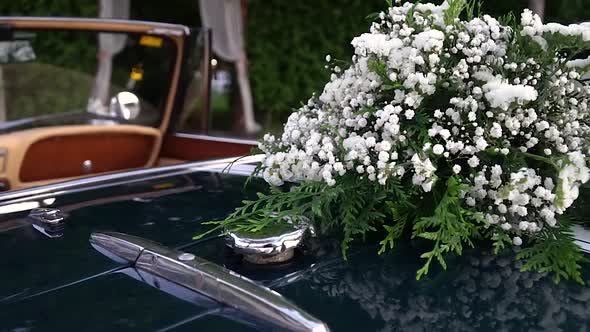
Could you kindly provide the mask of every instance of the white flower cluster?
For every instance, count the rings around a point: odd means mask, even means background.
[[[353,39],[354,54],[351,66],[345,70],[335,67],[331,78],[318,98],[314,98],[289,117],[280,140],[267,134],[259,146],[266,154],[263,176],[271,185],[280,185],[285,181],[323,181],[331,186],[337,185],[339,177],[350,176],[384,185],[393,178],[427,193],[442,179],[456,175],[471,188],[462,194],[465,205],[483,212],[489,226],[512,235],[515,246],[522,243],[520,236],[537,232],[547,226],[556,227],[557,215],[563,213],[578,196],[578,188],[590,178],[585,158],[588,151],[590,88],[577,80],[582,73],[577,65],[585,61],[569,62],[558,50],[548,55],[549,36],[561,35],[590,41],[590,27],[585,25],[542,24],[539,18],[526,9],[521,18],[522,31],[518,34],[488,15],[463,22],[456,19],[445,24],[445,12],[450,5],[445,1],[442,5],[406,3],[383,12],[367,33]],[[511,48],[518,47],[516,40],[544,50],[536,54],[521,52],[516,55]]]

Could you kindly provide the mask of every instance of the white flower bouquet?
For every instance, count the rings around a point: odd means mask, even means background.
[[[553,272],[555,279],[572,278],[580,282],[580,262],[585,259],[572,239],[571,224],[564,214],[578,196],[580,188],[590,177],[586,161],[588,151],[590,87],[580,78],[590,67],[590,59],[577,59],[580,53],[590,48],[590,25],[543,24],[539,17],[525,9],[519,21],[510,15],[497,20],[487,15],[476,17],[477,5],[463,0],[448,0],[439,5],[390,2],[387,10],[376,15],[369,32],[353,39],[354,55],[349,65],[326,58],[332,74],[322,93],[290,115],[280,138],[267,134],[258,147],[266,154],[259,170],[271,187],[270,194],[260,194],[256,201],[247,201],[225,220],[214,222],[215,229],[234,229],[256,232],[289,215],[308,215],[323,230],[341,231],[343,255],[353,240],[371,233],[382,234],[380,253],[393,248],[394,242],[405,238],[421,238],[432,241],[432,250],[422,253],[425,264],[417,273],[418,278],[426,274],[433,260],[446,267],[445,254],[461,254],[464,247],[491,243],[497,252],[508,246],[522,246],[516,257],[523,261],[522,270]],[[285,182],[294,183],[290,190],[280,189]]]

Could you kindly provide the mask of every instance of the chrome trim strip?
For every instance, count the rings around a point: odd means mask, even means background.
[[[174,29],[162,28],[155,28],[148,31],[149,34],[163,35],[168,36],[181,36],[187,32],[179,30]]]
[[[133,237],[123,234],[116,234],[119,236],[112,236],[111,234],[103,233],[92,233],[90,239],[91,245],[98,251],[115,261],[121,263],[134,263],[145,249],[148,244],[146,239],[142,242],[138,241]],[[154,242],[152,245],[156,245]]]
[[[205,135],[185,133],[175,133],[173,136],[177,137],[194,139],[219,142],[228,143],[240,144],[257,146],[259,141],[253,140],[244,139],[236,138],[232,138],[220,137]]]
[[[220,173],[224,171],[233,175],[250,175],[254,169],[254,165],[262,160],[263,155],[254,155],[252,156],[244,157],[236,161],[238,157],[186,163],[174,165],[112,173],[83,178],[42,186],[12,191],[0,194],[0,206],[50,197],[54,197],[71,193],[136,182],[143,181],[148,177],[152,179],[160,178],[202,171]],[[233,167],[227,168],[228,164],[234,162]]]
[[[116,271],[116,273],[121,273],[158,290],[166,293],[174,297],[205,309],[206,310],[188,319],[184,319],[169,326],[163,328],[155,331],[167,331],[176,328],[196,319],[209,315],[220,316],[237,322],[244,325],[253,327],[256,330],[269,330],[268,322],[263,321],[233,308],[224,305],[198,292],[173,282],[160,276],[133,267],[130,267]]]
[[[140,273],[145,272],[156,275],[179,285],[195,291],[230,307],[289,331],[310,331],[317,332],[328,331],[327,325],[296,306],[278,293],[268,288],[257,284],[241,275],[201,258],[166,247],[145,239],[120,233],[106,232],[91,234],[90,243],[96,248],[101,248],[116,257],[129,256],[129,263],[135,262],[134,266]],[[129,243],[135,248],[143,248],[135,261],[133,255],[128,255]],[[116,246],[115,243],[125,243],[123,247]]]
[[[156,28],[171,30],[175,30],[174,32],[170,31],[170,36],[178,36],[177,30],[186,35],[190,35],[190,29],[186,26],[177,24],[158,22],[138,20],[110,19],[94,18],[72,17],[59,17],[37,16],[0,16],[0,23],[5,23],[11,21],[27,21],[50,22],[58,22],[105,23],[122,24],[134,26],[143,26],[147,25]]]
[[[574,233],[574,237],[575,241],[574,242],[580,247],[582,251],[586,253],[590,253],[590,229],[584,228],[583,226],[577,225],[573,225],[572,229]]]

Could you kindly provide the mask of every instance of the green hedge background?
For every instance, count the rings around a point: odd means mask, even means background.
[[[250,0],[248,11],[248,51],[250,59],[251,82],[256,108],[261,116],[279,118],[283,121],[291,110],[310,97],[313,92],[320,92],[330,74],[324,69],[326,53],[336,58],[348,60],[352,54],[352,48],[349,44],[352,38],[368,30],[369,24],[365,18],[367,14],[382,10],[385,6],[385,0],[339,0],[323,1],[303,0],[295,1],[273,0]],[[587,0],[569,0],[555,1],[547,0],[546,21],[555,21],[565,23],[590,20],[590,7]],[[496,17],[513,11],[517,16],[528,4],[527,0],[489,0],[483,2],[482,11]]]
[[[313,92],[319,92],[329,76],[329,72],[325,69],[325,56],[329,54],[336,59],[350,59],[352,50],[349,44],[352,37],[360,34],[368,29],[369,23],[365,18],[368,14],[384,8],[384,0],[348,0],[314,1],[251,0],[248,8],[247,43],[250,62],[250,76],[256,110],[267,119],[264,126],[268,126],[271,118],[277,119],[277,114],[281,120],[311,96]]]
[[[324,69],[326,54],[331,54],[334,58],[349,59],[352,52],[349,42],[355,36],[367,30],[369,25],[365,18],[367,14],[381,10],[385,7],[385,0],[334,0],[328,1],[306,0],[289,1],[281,0],[249,0],[248,4],[247,45],[250,64],[250,77],[258,120],[271,127],[283,121],[291,110],[310,97],[313,92],[319,92],[330,74]],[[0,1],[0,15],[83,16],[96,17],[98,0],[49,0],[41,2],[36,0]],[[148,0],[133,0],[132,5],[132,18],[185,24],[193,26],[199,25],[197,0],[168,0],[164,1]],[[546,0],[546,20],[567,23],[590,21],[590,7],[587,0],[568,0],[556,1]],[[483,12],[497,16],[513,11],[516,15],[527,6],[527,0],[489,0],[483,3]],[[70,63],[74,66],[82,66],[80,54],[86,54],[89,50],[78,50],[73,44],[71,49],[61,50],[57,47],[55,56],[60,58],[60,62]]]

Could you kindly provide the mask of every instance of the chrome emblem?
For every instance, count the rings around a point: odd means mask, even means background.
[[[45,235],[51,238],[54,238],[63,236],[65,225],[65,217],[63,213],[58,209],[52,208],[37,208],[31,210],[28,216],[28,220],[31,222],[33,227],[40,232]]]

